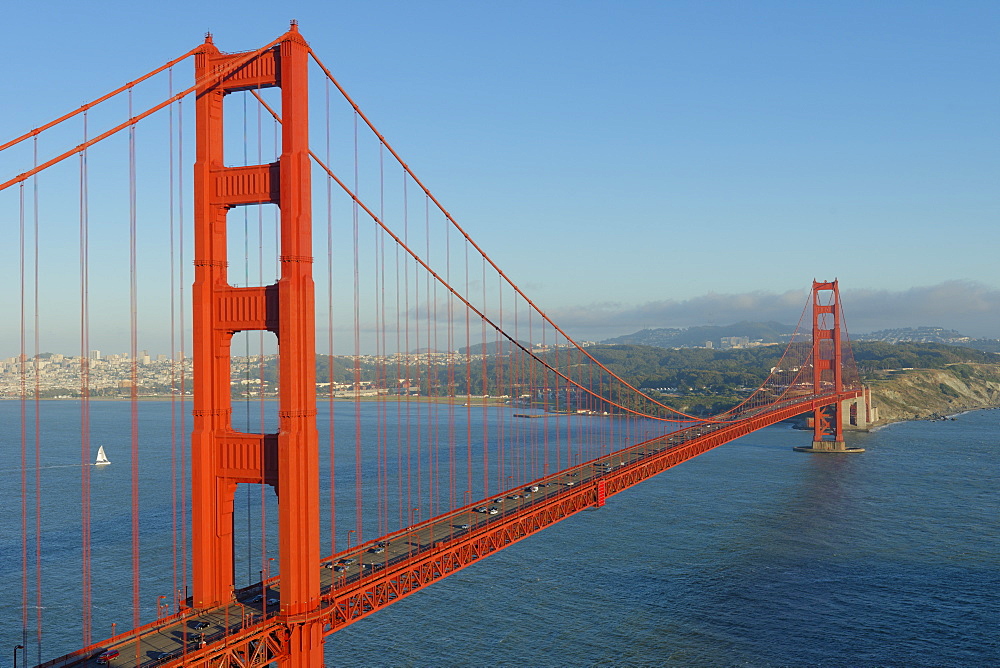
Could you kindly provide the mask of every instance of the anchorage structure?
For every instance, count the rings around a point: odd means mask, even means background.
[[[247,60],[246,54],[221,54],[209,37],[196,57],[196,80],[208,82],[197,91],[197,156],[195,168],[195,280],[193,291],[194,432],[192,446],[192,520],[193,606],[204,609],[229,601],[233,595],[233,499],[239,483],[272,485],[279,498],[280,615],[287,627],[288,664],[292,666],[322,665],[322,625],[308,618],[320,603],[318,435],[315,424],[315,303],[312,270],[311,190],[308,133],[308,47],[294,24],[276,45]],[[274,434],[243,433],[233,429],[230,393],[231,341],[234,332],[263,329],[275,333],[282,357],[279,372],[279,431]],[[241,167],[223,166],[223,101],[230,92],[280,86],[282,123],[281,154],[276,163]],[[232,288],[227,277],[226,218],[234,206],[274,203],[280,208],[280,276],[275,286]],[[225,68],[234,70],[220,78],[208,76]],[[242,66],[231,67],[237,60],[246,60]]]

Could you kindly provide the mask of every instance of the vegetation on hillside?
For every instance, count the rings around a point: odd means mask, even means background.
[[[601,343],[615,345],[640,345],[675,348],[682,347],[702,347],[706,341],[711,341],[717,346],[723,337],[744,337],[765,343],[788,341],[795,327],[775,322],[749,322],[745,321],[725,326],[697,326],[684,329],[672,328],[662,328],[646,329],[630,334],[606,340]]]
[[[784,345],[758,346],[744,349],[664,348],[654,346],[601,344],[588,347],[586,351],[614,373],[659,401],[682,411],[707,414],[720,412],[734,405],[763,382],[786,350]],[[566,382],[544,368],[519,349],[505,354],[474,358],[473,364],[465,364],[466,354],[458,355],[458,364],[443,364],[431,357],[414,356],[408,361],[377,362],[372,358],[359,359],[321,355],[317,359],[317,383],[352,384],[356,381],[397,394],[412,393],[434,397],[455,397],[488,395],[518,397],[532,389],[566,387]],[[864,382],[889,377],[908,369],[942,369],[964,364],[1000,364],[1000,354],[935,343],[891,343],[877,342],[853,342],[851,349]],[[641,411],[655,411],[650,403],[617,391],[617,383],[597,368],[585,381],[592,390]],[[549,365],[565,373],[586,361],[582,353],[572,349],[557,349],[541,356]],[[547,408],[558,410],[573,407],[565,404],[575,400],[564,391],[560,398],[545,398]],[[272,361],[264,370],[264,379],[275,382],[278,368]],[[400,384],[399,378],[411,378],[410,384]],[[540,402],[537,394],[525,403]]]
[[[872,341],[852,343],[855,360],[863,379],[875,376],[879,371],[897,369],[919,368],[924,369],[941,369],[948,365],[959,363],[977,363],[996,364],[1000,363],[1000,354],[976,350],[971,348],[935,343],[919,343],[911,342],[891,343]]]

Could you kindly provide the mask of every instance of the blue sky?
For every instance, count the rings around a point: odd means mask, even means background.
[[[508,274],[578,339],[601,338],[646,327],[724,324],[745,319],[795,321],[812,279],[840,279],[850,327],[859,332],[894,326],[950,326],[972,335],[1000,337],[1000,73],[1000,4],[993,2],[288,2],[194,3],[183,0],[169,3],[69,2],[18,3],[5,10],[7,92],[18,100],[0,114],[0,139],[14,136],[134,78],[200,43],[208,30],[223,51],[252,50],[286,30],[289,18],[424,182]]]

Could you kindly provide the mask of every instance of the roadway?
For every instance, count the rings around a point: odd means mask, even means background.
[[[711,439],[713,431],[726,430],[728,423],[698,425],[644,442],[487,498],[395,533],[360,545],[323,560],[319,563],[321,591],[326,609],[342,594],[357,590],[375,576],[398,571],[427,553],[468,541],[536,505],[547,505],[603,478],[610,479],[649,458],[693,443]],[[279,615],[280,595],[280,578],[276,577],[237,591],[232,603],[203,611],[186,608],[175,614],[67,656],[41,664],[44,668],[60,666],[96,666],[98,656],[106,649],[118,649],[119,655],[109,665],[123,667],[157,666],[187,658],[189,654],[204,654],[200,651],[205,644],[218,648],[238,634],[245,641],[247,628],[274,626],[265,622]],[[801,399],[782,402],[786,409],[798,406]],[[771,413],[779,406],[772,405],[769,411],[751,411],[747,415]]]
[[[355,547],[322,561],[320,567],[321,593],[332,594],[357,584],[361,579],[397,564],[409,561],[427,550],[476,533],[531,505],[554,498],[563,491],[592,480],[645,456],[643,451],[628,450],[606,456],[524,486],[517,487],[396,533]],[[117,649],[120,654],[107,665],[124,668],[157,666],[174,661],[188,652],[196,652],[204,644],[213,644],[242,629],[278,615],[280,602],[280,576],[238,591],[232,603],[203,611],[188,609],[140,628],[138,633],[125,633],[99,645],[90,647],[84,653],[47,662],[41,666],[98,666],[97,657],[107,649]],[[647,453],[659,452],[675,442],[676,437],[659,439],[660,447],[647,447]]]

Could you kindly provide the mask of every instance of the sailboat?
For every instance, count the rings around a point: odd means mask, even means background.
[[[111,464],[110,460],[106,456],[103,446],[100,445],[95,463],[96,466]]]

